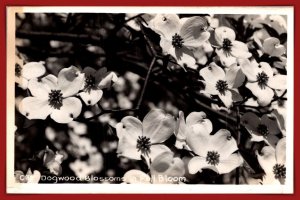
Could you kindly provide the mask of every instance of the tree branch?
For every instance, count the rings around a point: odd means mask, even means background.
[[[48,32],[25,31],[22,30],[17,30],[16,33],[16,37],[19,38],[29,39],[40,40],[56,40],[60,41],[77,42],[88,43],[93,44],[97,44],[101,43],[102,39],[101,37],[93,35],[81,34],[64,33]]]

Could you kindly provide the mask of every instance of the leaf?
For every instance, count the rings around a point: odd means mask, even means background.
[[[277,31],[273,28],[266,24],[262,23],[263,26],[271,37],[274,37],[279,38],[279,35]]]
[[[281,33],[279,37],[280,43],[281,44],[282,44],[286,43],[287,39],[287,33],[282,33],[282,35]]]

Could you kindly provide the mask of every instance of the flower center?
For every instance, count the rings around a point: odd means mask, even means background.
[[[257,132],[262,135],[262,136],[267,137],[267,136],[269,133],[269,131],[267,126],[263,124],[259,124],[257,128]]]
[[[96,84],[95,86],[96,81],[94,76],[90,75],[85,78],[85,83],[84,90],[90,93],[91,90],[96,88]]]
[[[184,42],[182,37],[176,33],[174,34],[176,35],[172,36],[172,44],[174,48],[179,48],[177,49],[182,48]]]
[[[232,47],[232,43],[229,39],[225,38],[223,41],[223,43],[222,47],[224,52],[227,57],[230,56],[231,49]]]
[[[49,92],[49,97],[48,101],[50,106],[54,108],[59,110],[63,104],[63,102],[62,104],[63,99],[62,95],[61,90],[51,90],[50,94]]]
[[[282,178],[286,178],[286,169],[285,165],[281,164],[275,164],[273,168],[273,172],[275,176],[276,179]]]
[[[216,88],[219,92],[220,94],[225,96],[226,89],[227,91],[228,89],[228,85],[226,81],[222,80],[218,80],[216,84]]]
[[[219,162],[220,154],[218,152],[214,151],[208,151],[207,153],[206,160],[208,164],[214,165],[214,166],[219,164]]]
[[[22,67],[18,64],[16,62],[15,67],[15,75],[16,77],[20,77],[21,75]]]
[[[139,152],[140,150],[142,154],[147,155],[150,153],[150,149],[151,143],[150,138],[149,138],[145,136],[139,136],[137,140],[137,143],[136,148],[137,148]]]
[[[266,85],[267,87],[268,80],[269,78],[265,72],[260,72],[262,73],[258,73],[257,76],[257,80],[258,84],[261,89],[265,89]]]

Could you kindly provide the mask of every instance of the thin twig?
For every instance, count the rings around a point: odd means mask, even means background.
[[[16,37],[19,38],[29,39],[42,40],[56,40],[60,41],[77,42],[85,43],[98,44],[102,41],[102,38],[98,36],[93,35],[81,34],[64,33],[58,32],[49,32],[31,31],[17,30],[16,33]]]
[[[146,33],[145,32],[144,27],[141,21],[139,20],[138,22],[141,28],[141,31],[146,41],[147,45],[148,45],[153,56],[156,57],[157,55],[157,53],[154,47],[154,46],[149,38],[148,38]]]
[[[145,92],[146,89],[148,84],[150,75],[154,65],[156,62],[157,58],[155,57],[154,56],[148,69],[148,70],[145,80],[140,96],[140,97],[137,104],[136,108],[139,109],[143,100]]]
[[[97,114],[91,117],[82,119],[77,119],[74,121],[85,122],[90,121],[94,119],[96,119],[100,116],[104,114],[113,113],[119,113],[126,112],[135,111],[138,109],[134,108],[130,108],[132,109],[126,109],[110,110],[104,110],[104,109],[102,110]]]
[[[239,148],[241,140],[240,125],[240,117],[239,106],[235,106],[236,110],[235,108],[236,112],[236,125],[237,139],[236,139],[237,141],[237,145]],[[235,182],[238,186],[239,184],[240,173],[240,169],[238,166],[236,169],[235,180]]]

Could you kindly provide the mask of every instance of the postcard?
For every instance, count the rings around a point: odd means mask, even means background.
[[[294,133],[293,84],[294,69],[293,56],[294,21],[293,7],[90,7],[19,7],[9,6],[7,10],[7,73],[7,193],[27,193],[99,193],[195,193],[199,194],[242,193],[293,193],[294,187],[293,137]]]

